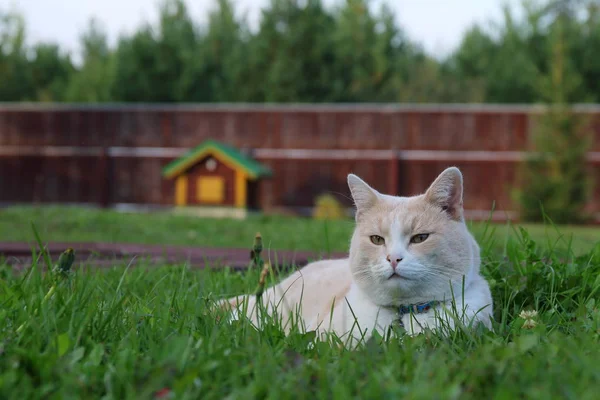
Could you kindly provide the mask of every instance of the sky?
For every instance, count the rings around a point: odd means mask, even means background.
[[[24,14],[27,25],[29,42],[44,41],[58,42],[62,47],[69,50],[76,57],[79,50],[79,36],[86,28],[91,17],[95,17],[101,22],[109,36],[110,43],[114,45],[120,34],[132,33],[142,22],[156,22],[159,0],[0,0],[0,10],[15,9]],[[430,54],[439,57],[445,56],[457,47],[463,34],[475,22],[484,23],[502,18],[502,5],[507,3],[514,7],[519,4],[519,0],[373,0],[375,8],[384,1],[392,8],[405,32],[413,39],[421,43]],[[259,20],[261,8],[268,4],[268,0],[233,0],[239,12],[246,13],[251,26],[256,26]],[[214,0],[185,0],[194,19],[200,23],[206,20],[207,13],[214,5]],[[339,4],[339,0],[323,0],[326,5]]]

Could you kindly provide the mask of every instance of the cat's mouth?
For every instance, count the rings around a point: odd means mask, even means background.
[[[408,279],[405,276],[401,275],[396,272],[393,272],[388,278],[388,280],[402,279],[403,280]]]

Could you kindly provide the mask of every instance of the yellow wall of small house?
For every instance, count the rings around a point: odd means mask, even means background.
[[[225,183],[222,177],[206,176],[199,176],[195,182],[195,192],[191,195],[201,204],[223,204],[225,199],[224,196]],[[245,208],[247,205],[247,183],[250,177],[245,171],[234,165],[226,161],[225,164],[234,170],[234,206],[238,208]],[[182,206],[188,205],[189,201],[189,181],[190,177],[186,174],[181,174],[175,180],[175,205]],[[219,154],[215,154],[218,161],[224,161]]]
[[[197,199],[200,203],[221,204],[225,201],[225,181],[223,177],[219,176],[202,176],[198,178],[197,185]]]
[[[247,203],[247,177],[245,173],[237,168],[235,176],[235,207],[245,207]]]
[[[175,187],[175,204],[178,206],[182,206],[187,204],[188,188],[188,179],[186,175],[181,175],[176,178]]]

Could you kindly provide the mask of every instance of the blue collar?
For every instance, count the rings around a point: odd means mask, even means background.
[[[398,320],[401,326],[403,326],[402,319],[404,315],[409,314],[413,314],[426,313],[432,308],[441,303],[440,301],[430,301],[430,302],[408,305],[400,305],[398,308],[399,315]]]

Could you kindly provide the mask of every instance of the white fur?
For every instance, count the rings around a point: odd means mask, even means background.
[[[444,303],[424,313],[404,315],[402,321],[407,332],[412,335],[444,325],[451,329],[456,327],[456,318],[466,325],[472,322],[481,322],[491,329],[492,300],[488,284],[480,274],[480,249],[464,223],[462,203],[462,175],[457,168],[447,168],[432,184],[425,194],[411,197],[400,197],[380,194],[355,175],[349,175],[348,183],[357,207],[356,227],[351,240],[349,257],[341,260],[325,260],[311,263],[287,277],[280,283],[265,290],[261,301],[272,316],[274,308],[288,331],[294,322],[293,316],[299,315],[302,329],[317,330],[320,336],[332,332],[354,345],[360,339],[368,339],[375,329],[383,336],[398,317],[398,306],[438,300]],[[223,303],[236,306],[247,299],[249,317],[259,325],[255,295],[246,295],[229,299]],[[396,270],[401,277],[393,276],[394,270],[386,258],[391,255],[401,260]],[[411,237],[419,233],[429,233],[429,237],[421,243],[411,243]],[[371,242],[370,235],[377,235],[385,238],[385,245],[376,245]]]

